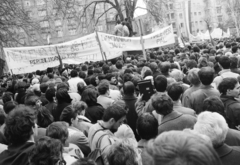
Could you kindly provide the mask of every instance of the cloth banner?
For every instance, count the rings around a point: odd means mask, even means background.
[[[141,41],[140,37],[124,37],[116,36],[99,32],[99,39],[101,44],[104,51],[125,51],[142,50]],[[170,45],[175,43],[175,39],[172,26],[168,26],[158,31],[148,35],[144,36],[143,37],[143,41],[145,49],[149,49],[163,46]]]
[[[41,46],[33,47],[26,47],[8,48],[4,48],[5,55],[9,70],[14,74],[21,74],[25,73],[34,72],[37,70],[44,70],[50,67],[54,67],[59,65],[59,54],[64,64],[65,63],[70,64],[78,64],[83,63],[87,61],[102,61],[102,56],[99,45],[96,39],[96,34],[94,33],[89,35],[88,35],[78,39],[63,43],[54,45]],[[106,54],[107,59],[112,59],[120,56],[123,52],[119,52],[108,51]]]

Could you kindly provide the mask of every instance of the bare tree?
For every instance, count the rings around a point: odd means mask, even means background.
[[[21,45],[23,44],[19,42],[19,29],[25,29],[27,32],[27,29],[34,28],[38,28],[38,24],[33,21],[29,16],[27,12],[15,1],[17,0],[1,0],[0,11],[0,46],[12,46]]]
[[[223,1],[225,8],[226,6],[226,12],[229,14],[230,18],[228,18],[234,22],[234,25],[236,28],[238,36],[240,35],[240,19],[239,21],[240,13],[240,1],[238,0],[222,0],[222,3]]]

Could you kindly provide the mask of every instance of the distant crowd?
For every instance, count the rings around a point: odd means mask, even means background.
[[[124,56],[107,61],[87,62],[77,65],[64,65],[64,67],[55,68],[19,75],[6,75],[0,78],[0,165],[160,165],[239,165],[240,159],[240,77],[240,39],[229,38],[217,41],[216,45],[212,45],[208,42],[188,45],[183,48],[178,47],[170,48],[161,48],[146,50],[147,60],[142,58],[140,54]],[[144,100],[138,85],[139,81],[150,80],[154,90],[149,100]],[[121,29],[116,26],[115,35],[131,36],[126,24],[118,22],[118,26],[128,30],[128,35],[117,30]]]

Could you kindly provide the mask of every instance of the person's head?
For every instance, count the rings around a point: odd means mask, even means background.
[[[41,85],[40,83],[40,89],[42,93],[46,93],[47,89],[48,89],[48,85],[46,83],[42,83]]]
[[[69,126],[74,126],[74,127],[76,126],[78,122],[77,119],[78,111],[74,109],[73,108],[72,106],[68,106],[64,108],[60,116],[60,121],[63,121],[69,124]]]
[[[226,115],[224,110],[225,108],[223,103],[219,97],[217,96],[213,96],[206,98],[203,103],[203,110],[206,111],[215,112],[221,114],[226,120]]]
[[[128,81],[124,83],[123,86],[123,91],[125,95],[134,95],[135,88],[134,84],[130,81]]]
[[[6,102],[3,106],[3,108],[6,114],[9,114],[17,105],[17,103],[13,101],[10,101]]]
[[[87,104],[85,102],[81,101],[75,101],[72,103],[72,107],[75,112],[76,110],[78,115],[83,115],[84,116],[85,115],[85,111],[87,107]]]
[[[98,91],[97,93],[96,89],[90,88],[88,88],[84,90],[82,94],[81,100],[83,101],[89,106],[96,103],[97,101]]]
[[[141,165],[138,153],[137,151],[132,145],[120,142],[117,142],[110,147],[108,157],[107,155],[107,159],[110,165]]]
[[[197,62],[194,60],[191,60],[187,61],[186,65],[188,69],[198,68],[197,67]]]
[[[202,67],[198,73],[199,78],[202,84],[205,85],[209,85],[213,82],[214,76],[214,70],[212,68],[208,67]]]
[[[57,90],[62,89],[60,88],[64,88],[68,90],[69,90],[69,84],[65,82],[64,82],[57,84]]]
[[[157,76],[154,80],[154,84],[155,88],[158,92],[165,92],[167,87],[167,78],[165,76],[161,75]]]
[[[125,119],[126,117],[127,112],[126,111],[122,106],[116,104],[112,104],[114,105],[109,106],[104,112],[102,119],[105,123],[108,123],[109,130],[113,132],[116,132]]]
[[[100,84],[98,86],[98,91],[100,95],[109,95],[110,90],[109,92],[110,89],[109,88],[110,85],[108,81],[104,81],[100,82]]]
[[[162,62],[160,66],[161,71],[164,75],[168,75],[170,70],[171,65],[170,64],[169,62]]]
[[[170,114],[173,110],[173,102],[172,100],[167,94],[163,93],[158,93],[154,94],[151,98],[152,105],[154,109],[155,109],[157,113],[164,116]]]
[[[219,147],[223,145],[226,138],[227,133],[229,128],[223,116],[218,113],[205,111],[206,112],[203,112],[198,115],[196,124],[194,126],[194,131],[207,136],[211,139],[212,143],[215,148]]]
[[[9,101],[12,101],[13,99],[13,93],[9,92],[4,92],[3,97],[2,95],[2,100],[4,104]]]
[[[57,139],[61,141],[63,145],[65,144],[67,140],[69,135],[68,128],[68,124],[65,122],[54,122],[48,126],[46,130],[46,136],[53,138],[53,139]]]
[[[178,101],[180,98],[184,91],[184,90],[181,84],[179,83],[174,83],[170,84],[167,88],[167,92],[169,96],[170,96],[173,101]]]
[[[27,106],[22,105],[17,107],[9,113],[5,121],[6,126],[5,127],[4,131],[4,135],[10,144],[17,145],[23,144],[28,141],[31,140],[33,140],[33,137],[34,133],[37,133],[36,129],[37,127],[35,123],[36,116],[34,112],[31,108]]]
[[[238,82],[236,78],[224,78],[220,84],[219,83],[218,89],[221,94],[224,95],[235,97],[238,97],[239,93],[239,89],[240,87]]]
[[[86,158],[81,158],[79,159],[75,162],[71,165],[97,165],[94,160]]]
[[[158,66],[156,62],[151,62],[153,63],[150,63],[149,68],[153,71],[151,72],[156,72],[158,68]]]
[[[214,150],[210,142],[208,141],[204,138],[197,134],[192,133],[183,131],[169,131],[161,134],[154,140],[150,140],[147,145],[146,150],[147,148],[147,152],[152,158],[154,163],[148,165],[158,164],[171,165],[175,165],[179,164],[183,165],[187,164],[192,165],[220,165],[222,164],[220,159],[217,154]]]
[[[239,61],[237,57],[230,57],[230,67],[231,69],[235,69],[238,68],[238,63]]]
[[[41,106],[42,103],[39,97],[33,94],[30,93],[26,95],[24,103],[26,106],[29,106],[35,109]]]
[[[5,122],[6,117],[6,113],[4,111],[2,107],[0,109],[0,126],[2,126]]]
[[[63,102],[67,103],[71,103],[72,99],[70,97],[68,93],[68,90],[65,88],[61,88],[57,90],[56,94],[56,98],[58,102],[59,103],[63,103]]]
[[[56,89],[54,88],[49,88],[46,92],[45,96],[46,98],[49,102],[53,102],[56,96]]]
[[[230,58],[226,56],[221,56],[218,61],[220,66],[224,69],[230,69]]]
[[[123,66],[123,62],[119,60],[116,62],[116,68],[120,70],[121,70]]]
[[[38,111],[37,116],[37,123],[39,127],[43,128],[47,128],[54,120],[54,119],[51,113],[46,107],[42,106],[38,108],[37,111]]]
[[[41,137],[38,141],[37,140],[32,151],[30,152],[29,157],[29,161],[30,165],[58,165],[59,162],[64,160],[62,158],[63,147],[62,143],[58,140],[50,138],[51,137],[43,136],[45,137]]]
[[[72,70],[70,74],[72,78],[77,77],[78,76],[78,72],[76,70]]]
[[[171,71],[170,76],[176,80],[176,82],[181,82],[183,80],[184,76],[183,72],[181,70],[175,69]]]
[[[105,64],[102,66],[102,70],[104,74],[110,73],[109,72],[110,68],[109,65]]]
[[[79,77],[83,79],[85,79],[87,75],[86,74],[84,71],[80,71],[79,73]]]
[[[232,53],[237,53],[239,48],[237,47],[239,46],[233,46],[232,49]]]
[[[137,122],[137,126],[136,124],[137,130],[137,131],[140,137],[145,140],[149,140],[156,137],[158,134],[158,123],[157,119],[151,114],[149,113],[146,113],[142,114],[142,115],[138,117]]]
[[[194,86],[196,86],[200,84],[201,82],[199,78],[198,73],[200,69],[196,68],[191,69],[188,73],[187,78],[190,83]]]

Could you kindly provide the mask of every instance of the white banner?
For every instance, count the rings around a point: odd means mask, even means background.
[[[141,41],[140,37],[124,37],[116,36],[99,32],[99,39],[101,44],[104,51],[125,51],[142,50]],[[145,49],[149,49],[163,46],[170,45],[174,43],[175,43],[175,39],[172,26],[168,26],[151,34],[144,36],[143,35],[143,40]]]
[[[102,55],[98,43],[96,39],[96,34],[94,33],[75,40],[60,44],[43,46],[33,47],[29,47],[7,48],[3,48],[6,56],[6,61],[10,70],[14,74],[19,74],[33,72],[37,70],[44,70],[50,67],[54,67],[59,65],[59,59],[58,52],[63,62],[63,63],[74,64],[78,64],[83,63],[87,61],[102,61]],[[122,52],[114,52],[106,52],[107,59],[112,59],[120,56]]]

